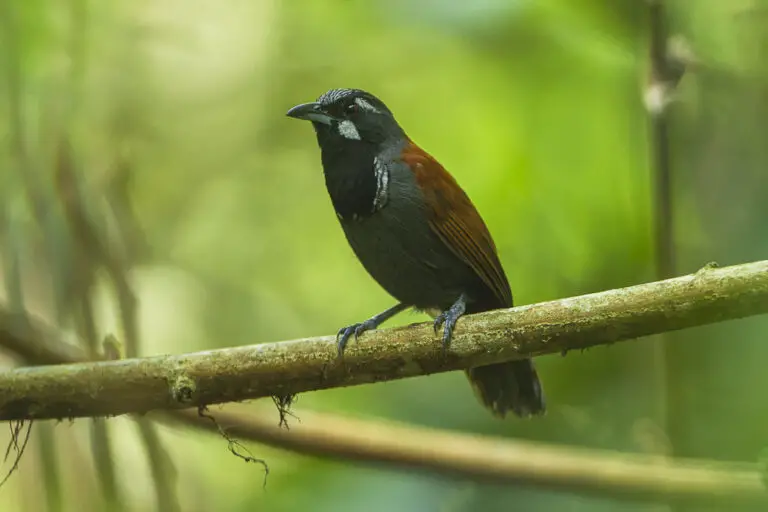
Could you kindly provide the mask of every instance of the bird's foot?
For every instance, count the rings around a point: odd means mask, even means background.
[[[338,356],[340,359],[342,357],[347,344],[350,337],[354,334],[355,340],[366,331],[375,329],[384,322],[400,312],[410,307],[408,304],[400,303],[376,315],[361,323],[358,323],[339,329],[336,339],[337,340]]]
[[[375,329],[378,326],[375,317],[360,323],[353,324],[349,326],[343,327],[338,331],[336,339],[337,341],[338,357],[341,358],[343,354],[349,339],[354,335],[355,340],[366,331]]]
[[[458,320],[465,312],[466,308],[466,297],[462,294],[453,305],[435,318],[433,325],[436,335],[441,327],[443,326],[442,349],[444,356],[451,342],[453,331]]]

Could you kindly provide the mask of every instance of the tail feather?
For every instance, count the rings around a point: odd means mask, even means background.
[[[525,417],[545,414],[546,408],[542,387],[531,359],[520,360],[472,368],[466,371],[468,377],[481,402],[492,411],[494,415],[503,418],[510,409],[519,417]]]

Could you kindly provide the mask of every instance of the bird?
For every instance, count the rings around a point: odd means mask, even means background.
[[[376,328],[399,313],[411,308],[431,314],[436,335],[442,327],[442,348],[448,349],[457,321],[462,315],[512,307],[513,299],[509,283],[488,228],[466,193],[438,161],[414,142],[399,124],[391,110],[376,96],[361,89],[335,88],[320,95],[316,101],[296,105],[286,112],[288,117],[311,122],[316,134],[327,191],[349,245],[370,276],[397,301],[395,305],[361,322],[343,327],[337,333],[338,356],[342,357],[349,339]],[[542,387],[532,360],[523,359],[469,368],[466,373],[480,401],[496,417],[504,418],[509,411],[522,418],[545,414],[546,408]]]

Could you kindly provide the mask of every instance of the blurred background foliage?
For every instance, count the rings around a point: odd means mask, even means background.
[[[0,255],[7,302],[43,316],[89,341],[96,351],[104,334],[115,333],[129,354],[137,343],[143,356],[327,334],[389,306],[393,301],[364,272],[345,242],[325,191],[314,135],[309,126],[284,118],[284,111],[333,87],[361,87],[383,97],[411,136],[446,165],[472,197],[494,235],[519,305],[653,280],[652,195],[647,121],[641,95],[648,63],[646,5],[642,0],[322,1],[185,0],[97,2],[93,0],[0,0]],[[700,63],[680,84],[671,122],[678,272],[691,272],[712,260],[726,265],[765,258],[768,251],[768,146],[763,144],[768,127],[768,1],[669,0],[668,13],[673,33],[685,35]],[[384,417],[450,429],[630,451],[659,451],[667,442],[660,430],[659,383],[653,377],[651,343],[639,342],[538,359],[550,413],[535,421],[495,420],[480,407],[460,373],[301,395],[294,411],[314,409],[371,418]],[[650,507],[541,491],[481,485],[313,459],[251,445],[272,467],[266,490],[260,469],[233,458],[217,436],[157,427],[176,470],[161,471],[177,488],[182,510],[437,510],[644,510]],[[766,384],[766,319],[757,318],[669,335],[680,348],[670,382],[677,455],[753,461],[766,444],[768,411],[760,395]],[[20,470],[0,492],[1,510],[145,510],[154,508],[156,476],[139,446],[151,446],[154,427],[118,417],[105,425],[83,421],[38,427]],[[424,320],[418,315],[404,315],[392,324]],[[164,461],[164,449],[154,446],[151,459]]]

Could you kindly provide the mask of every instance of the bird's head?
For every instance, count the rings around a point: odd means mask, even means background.
[[[404,133],[387,106],[374,95],[360,89],[332,89],[321,95],[315,102],[297,105],[287,112],[287,116],[298,119],[311,121],[317,133],[318,142],[323,150],[351,148],[361,144],[377,146],[391,140],[403,137]]]

